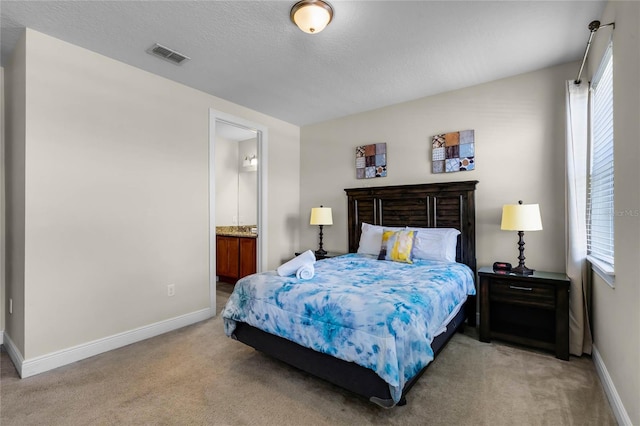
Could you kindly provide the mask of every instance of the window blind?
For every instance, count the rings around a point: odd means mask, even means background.
[[[613,268],[614,261],[614,161],[613,94],[613,73],[612,48],[611,43],[607,49],[599,68],[593,80],[591,91],[591,134],[590,157],[587,202],[587,246],[589,255],[608,264]]]

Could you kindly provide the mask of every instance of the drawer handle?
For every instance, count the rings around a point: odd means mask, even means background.
[[[509,288],[512,289],[517,290],[532,291],[533,289],[534,288],[527,287],[523,287],[510,285]]]

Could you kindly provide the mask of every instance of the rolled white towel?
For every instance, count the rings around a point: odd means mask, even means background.
[[[308,250],[294,258],[278,267],[276,271],[279,276],[289,276],[295,274],[298,269],[303,266],[308,264],[313,265],[316,261],[314,253],[310,250]]]
[[[296,275],[297,279],[304,280],[308,280],[313,278],[315,273],[315,269],[313,265],[314,264],[307,264],[302,266],[296,271]]]

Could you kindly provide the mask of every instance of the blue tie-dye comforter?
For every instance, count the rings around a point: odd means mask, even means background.
[[[433,359],[431,342],[453,310],[469,295],[475,294],[473,272],[465,264],[418,260],[411,264],[379,260],[367,255],[351,254],[316,262],[314,279],[300,281],[294,277],[280,277],[273,271],[249,276],[238,281],[222,313],[226,335],[231,336],[238,320],[301,345],[371,369],[389,384],[394,403],[399,401],[405,383],[415,375]]]

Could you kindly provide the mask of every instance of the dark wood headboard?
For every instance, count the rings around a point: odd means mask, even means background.
[[[438,183],[345,189],[348,199],[348,224],[349,252],[357,252],[363,222],[376,225],[394,226],[457,228],[461,233],[458,241],[456,261],[468,265],[475,273],[476,269],[475,212],[475,189],[478,181],[464,181],[460,182]]]

